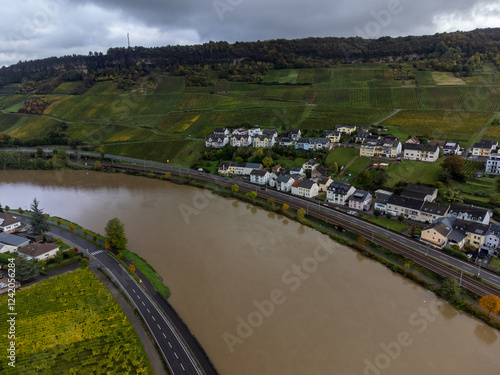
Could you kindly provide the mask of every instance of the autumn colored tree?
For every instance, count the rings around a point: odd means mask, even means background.
[[[238,192],[239,190],[239,189],[238,185],[235,184],[231,186],[231,190],[234,192]]]
[[[75,227],[76,226],[72,223],[69,224],[69,229],[72,231],[74,231]]]
[[[282,209],[283,211],[287,211],[289,209],[289,205],[285,203],[284,205],[283,203]]]
[[[498,296],[492,295],[487,295],[482,297],[479,301],[480,306],[484,308],[488,313],[489,316],[492,313],[496,314],[500,312],[500,299]]]
[[[306,213],[306,212],[307,211],[302,208],[300,208],[297,212],[298,216],[302,217],[301,218],[305,217]]]
[[[60,226],[62,223],[61,219],[57,219],[57,224]]]
[[[135,273],[136,269],[136,268],[132,263],[131,265],[130,263],[129,268],[132,273]]]

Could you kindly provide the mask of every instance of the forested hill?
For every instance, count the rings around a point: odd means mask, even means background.
[[[126,72],[129,78],[147,75],[155,71],[169,72],[176,75],[188,74],[182,69],[189,68],[209,68],[218,72],[218,78],[257,82],[262,72],[268,69],[327,67],[340,63],[390,61],[416,61],[416,67],[422,70],[429,69],[454,72],[458,75],[466,76],[484,62],[493,62],[498,68],[500,64],[500,27],[463,32],[445,33],[423,36],[411,36],[394,38],[382,37],[377,39],[347,38],[311,38],[288,40],[284,39],[252,42],[238,42],[231,44],[224,42],[211,42],[200,45],[186,46],[171,46],[151,48],[138,47],[132,48],[110,48],[106,54],[90,52],[87,56],[76,55],[21,62],[0,69],[0,85],[19,83],[24,79],[39,81],[55,77],[65,80],[80,80],[90,75],[89,79],[115,75],[120,72]],[[196,85],[205,85],[202,78]]]

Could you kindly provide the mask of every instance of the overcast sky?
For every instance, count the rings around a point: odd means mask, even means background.
[[[194,44],[224,40],[230,42],[263,40],[281,38],[299,38],[313,36],[356,36],[369,37],[419,35],[487,27],[500,27],[500,2],[495,0],[162,0],[3,0],[0,16],[0,66],[27,60],[72,54],[86,54],[90,51],[106,52],[109,47],[127,46],[127,33],[129,33],[131,46],[154,46]]]

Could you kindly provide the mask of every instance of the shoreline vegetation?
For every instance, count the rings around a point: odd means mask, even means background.
[[[396,253],[336,226],[302,214],[300,210],[284,209],[281,205],[270,202],[256,196],[217,186],[212,183],[196,180],[196,175],[184,177],[171,175],[167,169],[165,175],[138,171],[121,171],[116,168],[102,167],[99,171],[109,173],[121,173],[143,177],[158,179],[181,185],[186,185],[194,187],[208,189],[220,196],[239,200],[278,214],[307,226],[329,236],[333,240],[342,245],[347,246],[364,256],[380,263],[391,270],[391,271],[411,280],[444,299],[457,309],[479,319],[494,328],[500,330],[500,319],[478,306],[479,296],[458,287],[456,281],[444,278],[427,269]],[[141,272],[141,267],[150,269],[156,277],[153,280],[149,279],[158,291],[157,285],[161,284],[164,288],[168,289],[163,283],[162,279],[146,261],[130,250],[123,254],[128,259],[134,259],[134,263]],[[67,165],[69,169],[97,170],[93,166],[85,167],[78,165]],[[101,246],[104,250],[105,237],[92,232],[92,236],[97,235],[98,240],[103,241]],[[86,230],[75,224],[75,230],[80,229],[83,234]],[[53,219],[57,222],[57,218],[48,218]],[[136,263],[136,259],[141,261]]]

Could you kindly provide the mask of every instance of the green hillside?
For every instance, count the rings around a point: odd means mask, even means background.
[[[457,78],[451,73],[418,70],[409,64],[403,64],[404,70],[395,70],[387,64],[361,64],[339,65],[331,68],[267,70],[260,83],[231,82],[225,79],[213,78],[211,86],[186,86],[186,77],[159,75],[139,79],[133,87],[125,90],[114,80],[101,80],[79,95],[70,95],[82,82],[64,82],[43,98],[50,102],[41,115],[28,115],[19,113],[29,95],[0,95],[0,130],[24,142],[41,137],[51,131],[57,131],[62,124],[68,125],[65,132],[71,139],[95,146],[104,145],[106,152],[146,158],[152,160],[194,161],[201,157],[204,146],[203,138],[218,127],[237,126],[244,123],[277,128],[281,131],[294,127],[313,130],[333,129],[336,124],[353,124],[364,126],[379,122],[401,138],[418,135],[431,139],[454,140],[466,143],[480,138],[497,137],[500,132],[494,127],[489,127],[490,120],[500,112],[500,71],[492,64],[486,64],[469,77]]]

